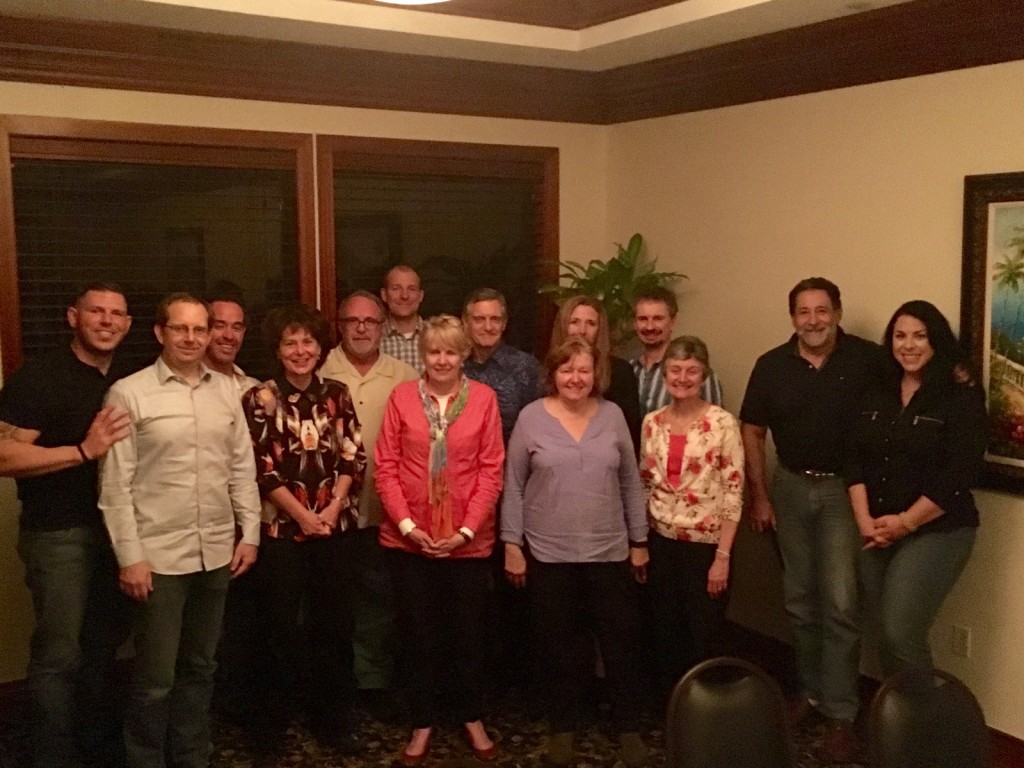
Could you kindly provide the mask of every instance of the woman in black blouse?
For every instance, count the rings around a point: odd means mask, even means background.
[[[864,545],[860,569],[868,603],[878,614],[880,626],[880,659],[886,675],[909,666],[932,667],[928,633],[938,611],[971,555],[979,516],[970,489],[978,478],[987,441],[984,392],[970,376],[965,358],[947,320],[932,304],[920,300],[908,302],[897,310],[885,330],[884,345],[890,352],[890,375],[864,401],[855,424],[852,460],[847,475],[851,502]]]

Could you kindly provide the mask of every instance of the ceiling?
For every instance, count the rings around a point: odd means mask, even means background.
[[[79,0],[64,3],[53,0],[0,0],[0,13],[17,17],[140,25],[154,28],[375,51],[596,72],[661,58],[898,5],[909,0],[606,0],[460,0],[415,7],[384,5],[371,0]]]
[[[333,106],[598,124],[613,124],[1024,59],[1024,0],[531,0],[461,0],[410,9],[363,0],[0,0],[0,80]]]

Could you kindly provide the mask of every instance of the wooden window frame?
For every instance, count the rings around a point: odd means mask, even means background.
[[[313,135],[305,134],[199,128],[68,119],[0,115],[0,307],[0,362],[6,377],[21,364],[23,354],[20,323],[21,314],[15,229],[12,158],[39,158],[231,167],[294,169],[296,183],[297,263],[300,300],[316,305],[318,301]],[[129,156],[124,155],[125,145],[131,149]],[[253,150],[264,150],[257,159]]]
[[[316,150],[321,258],[320,263],[321,307],[334,328],[339,298],[336,294],[336,240],[334,224],[334,174],[336,170],[498,178],[535,181],[540,185],[541,193],[539,242],[541,254],[538,271],[541,282],[554,282],[558,279],[559,237],[559,153],[558,148],[318,135]],[[554,307],[544,303],[537,327],[536,349],[546,349],[555,313]]]

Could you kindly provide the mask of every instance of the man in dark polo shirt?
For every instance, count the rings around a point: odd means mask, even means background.
[[[126,639],[129,628],[128,600],[117,590],[117,568],[97,504],[97,459],[129,432],[128,414],[101,406],[107,389],[117,376],[112,354],[127,332],[131,321],[122,289],[111,283],[95,283],[83,288],[65,315],[74,335],[70,346],[28,361],[8,379],[0,395],[0,475],[16,477],[22,506],[18,546],[36,615],[27,674],[33,706],[33,765],[39,768],[65,768],[84,765],[116,766],[118,758],[109,752],[119,739],[120,727],[110,711],[113,703],[105,686],[117,647]]]
[[[867,384],[881,375],[882,356],[878,345],[846,333],[840,328],[841,304],[839,287],[822,277],[804,279],[789,293],[789,309],[795,332],[790,340],[760,356],[751,374],[740,415],[751,501],[751,526],[759,532],[775,527],[783,559],[785,606],[795,634],[798,670],[804,690],[794,710],[798,718],[815,708],[827,718],[824,745],[828,758],[836,762],[852,759],[858,747],[851,728],[859,706],[858,690],[860,619],[856,562],[861,541],[840,472],[846,455],[850,417]],[[770,429],[779,461],[769,489],[766,473],[765,442]]]

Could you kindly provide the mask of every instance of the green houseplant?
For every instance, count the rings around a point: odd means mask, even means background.
[[[682,273],[655,271],[655,260],[647,260],[645,244],[641,234],[635,233],[626,246],[616,243],[618,250],[617,255],[607,261],[591,260],[586,266],[574,261],[558,261],[561,283],[549,283],[539,289],[540,293],[552,295],[557,304],[577,294],[589,295],[601,301],[608,316],[613,343],[619,344],[633,336],[632,319],[632,304],[635,293],[659,285],[673,290],[676,281],[688,278]]]

